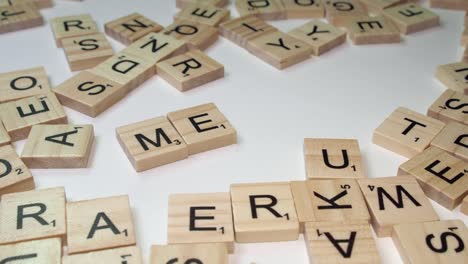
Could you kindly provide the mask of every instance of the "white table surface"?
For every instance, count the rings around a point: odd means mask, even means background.
[[[282,71],[278,71],[223,37],[206,52],[225,66],[226,77],[183,94],[157,76],[153,77],[103,114],[93,119],[70,109],[65,109],[72,124],[94,124],[96,137],[95,150],[88,169],[32,170],[39,188],[65,185],[68,201],[74,201],[123,194],[130,196],[136,226],[138,243],[147,262],[150,245],[166,243],[167,209],[167,198],[170,193],[228,192],[230,183],[302,180],[305,176],[302,148],[303,137],[355,138],[359,140],[370,177],[394,176],[405,158],[371,144],[372,131],[398,106],[404,106],[423,113],[446,88],[434,78],[435,66],[461,60],[463,50],[459,42],[463,27],[463,13],[438,9],[433,10],[441,16],[442,27],[406,36],[400,44],[355,46],[350,42],[318,58],[313,58]],[[167,112],[207,102],[215,102],[238,131],[240,144],[192,156],[188,159],[141,173],[136,173],[125,156],[115,137],[115,127],[162,115]],[[0,35],[0,73],[35,66],[45,66],[54,87],[71,76],[63,51],[55,46],[49,23],[41,27],[8,34]],[[139,12],[163,25],[169,25],[176,11],[175,0],[87,0],[83,2],[56,0],[55,6],[41,11],[47,20],[57,16],[91,13],[102,31],[104,23],[132,12]],[[248,264],[309,263],[302,235],[298,241],[291,242],[236,245],[235,255],[231,256],[231,263]],[[377,245],[384,263],[402,263],[399,255],[390,238],[377,239]],[[461,219],[467,224],[468,218],[456,209],[452,212],[432,202],[441,219]],[[271,23],[285,31],[303,24],[308,20],[284,20]],[[111,39],[115,52],[124,49],[123,45]],[[25,141],[14,143],[19,153]],[[232,14],[237,17],[237,12],[231,3]]]

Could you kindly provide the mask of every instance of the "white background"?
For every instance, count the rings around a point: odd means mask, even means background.
[[[434,77],[435,66],[461,60],[463,50],[459,43],[463,27],[463,13],[434,9],[441,17],[442,27],[404,37],[402,43],[388,45],[354,46],[350,42],[318,58],[313,58],[280,72],[222,37],[206,52],[225,66],[226,77],[188,92],[181,93],[156,75],[99,117],[94,119],[66,108],[71,123],[94,124],[96,137],[95,150],[88,169],[48,170],[32,170],[39,188],[65,185],[68,201],[74,201],[123,194],[129,194],[133,210],[138,242],[147,261],[150,245],[166,243],[167,209],[167,196],[172,193],[228,192],[230,183],[305,180],[302,150],[303,137],[355,138],[359,140],[370,177],[394,176],[405,159],[370,143],[372,132],[396,107],[403,106],[425,113],[430,104],[446,89]],[[192,156],[188,159],[138,174],[134,171],[115,138],[115,127],[162,115],[167,112],[207,102],[215,102],[238,131],[240,144]],[[62,50],[56,47],[48,21],[44,26],[0,36],[0,72],[4,72],[43,65],[49,74],[51,83],[55,86],[72,76]],[[132,12],[139,12],[163,25],[169,25],[176,11],[175,0],[88,0],[83,2],[57,1],[54,7],[41,11],[47,21],[57,16],[91,13],[102,31],[104,23]],[[302,238],[293,242],[237,245],[235,255],[231,256],[232,264],[308,263],[305,243]],[[402,263],[399,255],[390,238],[376,240],[384,263]],[[468,218],[460,213],[458,207],[453,213],[433,202],[434,207],[442,219],[461,219],[468,224]],[[272,22],[276,26],[285,31],[303,24],[306,19]],[[111,40],[115,52],[124,49],[123,45]],[[24,142],[16,142],[17,150],[21,152]],[[230,4],[232,14],[237,17],[237,11]]]

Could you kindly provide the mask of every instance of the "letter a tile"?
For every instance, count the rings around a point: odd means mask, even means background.
[[[446,152],[435,147],[430,147],[423,152],[415,156],[400,166],[398,175],[412,175],[417,179],[425,193],[428,197],[450,210],[452,210],[460,204],[462,200],[468,193],[468,164],[462,160],[452,156]]]
[[[126,247],[106,250],[87,253],[64,256],[63,259],[62,264],[95,264],[99,263],[120,264],[141,264],[143,263],[140,251],[138,247],[134,246],[130,247]]]
[[[212,244],[206,243],[208,244],[199,244],[177,245],[155,245],[151,247],[151,253],[150,264],[164,264],[173,263],[174,260],[178,260],[181,263],[185,263],[220,264],[228,264],[228,254],[226,249],[227,248],[220,244],[210,243]]]
[[[22,153],[21,158],[29,168],[83,168],[87,167],[90,154],[94,140],[94,133],[92,125],[35,125],[32,129]]]
[[[168,244],[216,243],[223,243],[230,253],[234,253],[234,234],[232,218],[231,201],[229,193],[207,193],[203,194],[176,194],[170,195],[169,200],[168,225]]]
[[[182,137],[188,146],[189,155],[191,155],[237,143],[237,132],[232,126],[226,118],[213,103],[209,103],[169,113],[167,117]]]
[[[446,221],[398,225],[394,227],[392,237],[397,248],[404,263],[419,264],[431,264],[454,263],[466,263],[468,259],[468,250],[466,246],[468,243],[468,229],[462,221],[458,220],[446,220]]]
[[[7,194],[1,197],[0,210],[0,244],[8,244],[25,241],[56,237],[65,238],[66,233],[65,208],[65,192],[63,187],[58,188],[44,189],[31,191]]]
[[[304,150],[307,179],[315,179],[320,178],[324,179],[335,178],[366,178],[366,173],[362,167],[361,154],[358,141],[350,139],[318,139],[306,138],[304,141]]]
[[[372,264],[377,263],[381,263],[381,261],[374,238],[373,238],[371,229],[369,223],[353,224],[342,224],[322,222],[307,222],[305,228],[305,238],[311,263],[323,264],[328,263],[367,263]]]
[[[290,241],[297,240],[299,235],[299,223],[290,186],[288,182],[280,182],[276,183],[231,184],[231,194],[236,242],[241,243],[271,242],[282,241]]]
[[[30,171],[29,170],[18,156],[14,149],[9,145],[5,145],[7,146],[0,147],[0,197],[5,194],[10,193],[26,191],[31,190],[35,188],[35,183]]]
[[[0,263],[5,264],[24,264],[28,263],[37,264],[61,264],[62,246],[61,239],[57,238],[49,238],[51,239],[38,240],[9,245],[0,246]]]
[[[135,245],[136,241],[131,210],[129,202],[128,196],[115,196],[83,201],[71,202],[67,204],[67,220],[68,230],[67,237],[68,253],[72,254],[107,249],[125,246]]]
[[[448,152],[455,156],[460,158],[468,162],[468,126],[459,123],[453,122],[449,122],[445,127],[434,139],[431,143],[431,146],[435,146]]]
[[[146,170],[184,159],[188,157],[188,149],[186,144],[179,134],[166,117],[159,117],[120,127],[116,129],[117,138],[125,153],[137,172]]]
[[[372,141],[373,143],[391,151],[404,156],[410,158],[426,149],[434,138],[441,132],[445,125],[444,123],[440,121],[413,111],[409,109],[400,107],[393,112],[374,132]]]
[[[407,223],[414,223],[436,221],[440,220],[438,216],[416,180],[412,177],[408,176],[399,176],[395,177],[391,177],[368,179],[360,179],[358,182],[362,191],[371,214],[371,220],[374,230],[378,237],[386,237],[391,236],[392,227],[398,224]]]

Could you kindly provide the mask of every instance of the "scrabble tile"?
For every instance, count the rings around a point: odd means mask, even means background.
[[[447,123],[452,121],[462,123],[468,126],[468,117],[464,116],[468,113],[468,96],[466,96],[462,93],[452,90],[448,89],[430,106],[428,110],[427,115]]]
[[[135,246],[130,246],[132,247],[127,247],[111,249],[81,254],[69,255],[63,257],[62,264],[86,264],[105,263],[128,264],[141,264],[143,263],[141,254],[139,248]]]
[[[468,230],[463,222],[459,220],[444,220],[446,221],[424,223],[402,224],[394,227],[392,237],[402,259],[405,263],[424,264],[455,263],[466,263],[468,256],[468,251],[464,248],[468,241]]]
[[[138,13],[132,13],[132,14],[116,19],[105,24],[105,31],[109,36],[125,45],[128,45],[143,37],[149,33],[162,31],[163,27],[161,25],[153,21]]]
[[[57,97],[64,106],[68,107],[94,118],[109,108],[123,98],[128,93],[129,88],[104,77],[94,74],[92,70],[83,71],[75,75],[61,84],[55,87],[54,91]]]
[[[46,264],[57,264],[61,263],[62,247],[60,238],[52,238],[50,239],[38,240],[9,245],[0,246],[0,263],[4,264],[15,263],[23,263]]]
[[[32,128],[26,143],[21,154],[21,158],[29,168],[86,168],[94,140],[94,133],[92,125],[35,125]]]
[[[408,0],[360,0],[365,6],[368,11],[373,13],[376,14],[381,14],[385,9],[389,9],[389,8],[404,4],[406,2],[408,2]]]
[[[47,74],[44,67],[37,67],[5,73],[0,74],[0,103],[8,102],[32,96],[48,93],[51,91],[49,82]]]
[[[110,57],[114,54],[113,50],[110,44],[103,33],[97,33],[96,34],[84,36],[73,37],[65,39],[62,42],[64,51],[71,71],[78,71],[88,69],[93,67],[104,61]]]
[[[187,51],[187,46],[184,41],[176,39],[163,33],[150,33],[143,37],[127,47],[124,51],[127,53],[143,59],[150,64],[154,65],[154,70],[156,70],[156,63],[171,57],[176,56],[183,53]]]
[[[443,128],[445,126],[443,122],[437,120],[426,116],[406,108],[398,107],[374,132],[372,142],[375,144],[401,155],[410,158],[426,149]]]
[[[146,170],[184,159],[188,157],[188,149],[186,144],[179,134],[166,117],[163,116],[154,118],[120,127],[116,129],[117,139],[134,168],[138,172]]]
[[[231,185],[231,195],[236,241],[240,243],[272,242],[297,240],[299,233],[299,223],[294,202],[289,182],[278,182],[276,183],[267,183],[235,184]]]
[[[382,263],[372,233],[369,223],[353,224],[347,224],[345,225],[337,223],[317,222],[307,222],[305,229],[305,239],[307,246],[309,256],[311,263]]]
[[[304,150],[306,173],[308,179],[351,178],[366,178],[366,173],[362,166],[361,155],[358,141],[351,139],[318,139],[306,138],[304,141]]]
[[[286,11],[282,0],[262,0],[258,1],[242,0],[235,0],[235,5],[237,10],[241,17],[249,15],[254,15],[262,19],[271,20],[286,19],[287,12]]]
[[[238,143],[237,142],[237,132],[232,126],[226,118],[220,111],[215,104],[211,103],[200,105],[172,112],[168,113],[167,117],[182,137],[188,147],[189,156],[191,155],[210,150]]]
[[[428,149],[412,158],[399,167],[398,175],[411,175],[416,178],[426,195],[433,200],[450,210],[452,210],[460,204],[465,196],[468,195],[468,167],[468,163],[452,156],[446,152],[435,147],[429,147]]]
[[[261,19],[253,15],[248,15],[230,20],[221,24],[219,28],[221,35],[242,47],[246,48],[249,41],[254,39],[258,37],[269,33],[278,31],[278,29],[265,22]]]
[[[56,237],[65,238],[66,233],[65,210],[65,191],[63,187],[56,187],[58,188],[43,189],[31,191],[6,194],[1,197],[0,210],[0,244],[8,244],[25,241]]]
[[[460,63],[455,63],[437,66],[436,78],[441,82],[449,89],[461,92],[465,94],[468,94],[468,62],[458,62]]]
[[[113,81],[125,87],[130,91],[136,88],[155,74],[155,69],[154,65],[150,60],[137,55],[134,53],[129,52],[125,49],[109,58],[91,70],[93,74]]]
[[[468,44],[467,46],[465,46],[464,50],[463,57],[462,61],[464,62],[468,62],[468,47],[467,49]]]
[[[381,17],[365,17],[357,18],[353,20],[349,24],[349,34],[350,38],[355,45],[374,44],[394,43],[398,43],[401,41],[400,34],[397,27],[395,26],[385,18],[380,16]]]
[[[186,263],[190,263],[219,264],[228,264],[229,262],[226,247],[220,244],[210,243],[212,244],[200,244],[178,245],[153,245],[151,248],[150,264]]]
[[[25,4],[33,4],[33,6],[39,9],[51,7],[53,6],[53,1],[51,0],[0,0],[0,7],[3,6],[11,6]]]
[[[436,221],[440,220],[438,216],[416,180],[412,177],[402,176],[390,177],[367,179],[359,179],[358,182],[362,191],[371,215],[371,220],[374,230],[378,237],[387,237],[391,235],[392,227],[398,224]]]
[[[463,214],[468,215],[468,196],[466,196],[463,200],[460,210]]]
[[[449,122],[445,127],[434,139],[431,143],[431,146],[434,146],[444,150],[468,162],[468,141],[464,138],[468,138],[468,126],[459,123],[453,122]]]
[[[404,34],[408,34],[434,27],[439,25],[439,16],[431,11],[416,4],[412,3],[401,5],[394,7],[386,9],[383,12],[384,17],[392,21],[396,25],[400,32]]]
[[[459,10],[463,11],[468,10],[468,2],[467,2],[463,0],[430,0],[430,7],[433,8],[441,8],[446,9]]]
[[[228,5],[229,4],[229,0],[176,0],[176,7],[181,9],[184,8],[189,5],[197,4],[210,5],[218,7],[224,7]]]
[[[68,16],[52,18],[51,22],[52,28],[57,47],[63,47],[62,40],[67,38],[74,37],[89,35],[97,33],[99,31],[95,22],[92,17],[88,14],[82,14],[80,15]]]
[[[183,9],[174,16],[174,20],[177,21],[183,20],[190,21],[215,27],[221,23],[228,20],[230,18],[230,14],[229,10],[213,6],[205,5],[189,5]]]
[[[309,18],[323,18],[325,15],[325,9],[323,3],[322,5],[322,0],[307,0],[303,1],[299,0],[282,0],[286,14],[286,19]]]
[[[312,21],[305,24],[292,30],[288,34],[306,43],[312,47],[312,54],[318,56],[346,42],[346,32],[331,25],[317,20],[316,21]]]
[[[0,147],[6,145],[10,144],[11,143],[11,139],[1,121],[0,122]]]
[[[252,40],[248,41],[248,50],[253,54],[264,61],[278,69],[283,69],[303,61],[309,58],[312,52],[312,47],[304,42],[285,33],[278,31],[260,36]]]
[[[467,28],[466,23],[464,29],[464,30],[461,37],[461,45],[466,46],[468,43],[468,26]]]
[[[0,105],[0,116],[6,129],[10,136],[12,141],[16,141],[27,138],[28,135],[32,126],[38,124],[62,124],[67,123],[67,117],[61,105],[56,97],[52,92],[47,94],[34,96],[7,103]]]
[[[183,92],[224,77],[224,66],[219,63],[201,51],[199,50],[192,50],[185,53],[158,63],[157,66],[157,74],[177,89]]]
[[[18,156],[15,151],[10,145],[5,145],[7,146],[0,147],[0,196],[10,193],[25,191],[31,190],[35,188],[35,183],[32,174],[23,162]]]
[[[207,48],[217,41],[218,37],[218,29],[214,27],[210,26],[189,21],[180,20],[180,21],[175,22],[164,29],[163,33],[174,38],[182,41],[187,44],[190,49],[199,49],[203,50]]]
[[[133,245],[136,243],[131,210],[129,202],[128,196],[115,196],[83,201],[71,202],[67,203],[67,222],[68,230],[67,237],[68,253],[73,254]]]
[[[173,194],[169,196],[168,211],[168,231],[167,240],[169,244],[187,244],[194,245],[197,243],[218,243],[223,245],[230,253],[234,253],[234,230],[232,217],[231,200],[229,193],[206,193],[202,194]]]
[[[326,13],[326,17],[330,24],[334,25],[338,27],[345,27],[354,19],[358,17],[362,17],[368,14],[366,9],[364,5],[360,1],[356,0],[324,0],[325,9]]]
[[[19,5],[7,6],[0,6],[0,34],[5,33],[36,27],[38,27],[44,24],[43,18],[37,9],[33,5],[29,4],[17,4]]]
[[[347,223],[362,222],[369,223],[370,219],[366,204],[363,197],[359,186],[355,180],[341,179],[334,180],[320,180],[298,181],[292,181],[290,184],[296,210],[302,231],[306,222],[328,222]]]

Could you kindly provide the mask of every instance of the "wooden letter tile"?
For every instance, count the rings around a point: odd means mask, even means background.
[[[394,43],[399,43],[401,40],[400,33],[396,27],[390,22],[381,16],[379,17],[363,17],[352,20],[349,25],[348,29],[349,31],[349,35],[351,39],[355,45],[371,44]]]
[[[179,90],[183,92],[199,86],[224,77],[224,66],[219,63],[201,51],[199,50],[192,50],[178,56],[168,59],[157,64],[157,72],[161,77]]]
[[[112,21],[105,24],[105,31],[109,36],[125,45],[128,45],[143,37],[149,33],[154,32],[160,32],[163,28],[162,26],[138,13],[132,13],[132,14],[117,19]]]
[[[468,251],[466,248],[468,241],[468,229],[462,221],[458,220],[446,220],[446,221],[423,223],[404,224],[395,226],[393,230],[392,238],[397,248],[404,263],[421,264],[461,263],[465,263],[468,259]]]
[[[0,210],[0,244],[7,244],[25,241],[56,237],[65,238],[66,232],[65,195],[65,191],[63,187],[58,188],[44,189],[31,191],[7,194],[1,197]]]
[[[29,168],[86,168],[94,140],[94,133],[92,125],[35,125],[32,128],[22,153],[21,158]]]
[[[417,155],[400,166],[398,175],[412,175],[417,179],[423,190],[428,197],[450,210],[452,210],[461,203],[463,198],[468,194],[468,164],[462,160],[454,157],[442,150],[435,147],[430,147],[420,154]]]
[[[236,242],[241,243],[271,242],[282,241],[292,241],[298,239],[299,231],[299,223],[294,202],[289,182],[279,182],[277,183],[231,184],[231,194]]]
[[[468,126],[463,124],[454,122],[449,122],[445,127],[435,138],[431,143],[431,146],[435,146],[448,152],[468,162]]]
[[[14,264],[18,263],[49,264],[61,264],[62,248],[61,239],[57,238],[52,238],[50,239],[38,240],[9,245],[0,246],[0,263],[7,264],[14,263]]]
[[[234,253],[234,230],[232,217],[231,200],[229,193],[207,193],[205,194],[174,194],[169,196],[168,229],[168,235],[167,240],[169,244],[184,244],[205,243],[221,243],[230,253]]]
[[[331,25],[320,21],[316,20],[307,23],[289,32],[288,34],[298,39],[303,41],[312,47],[312,54],[318,56],[342,44],[346,41],[346,32]]]
[[[73,37],[65,39],[62,42],[64,51],[68,61],[71,71],[78,71],[91,68],[97,65],[113,55],[114,53],[110,44],[103,33],[96,33],[96,34],[84,36]]]
[[[455,10],[459,10],[464,11],[468,10],[468,2],[467,2],[463,0],[430,0],[430,7],[435,8],[439,8]]]
[[[6,129],[10,136],[12,141],[15,141],[27,138],[28,135],[32,126],[38,124],[62,124],[67,123],[67,118],[63,108],[56,97],[52,92],[47,94],[34,96],[7,103],[0,105],[0,116]]]
[[[463,214],[468,215],[468,194],[463,200],[462,205],[460,209],[460,210]]]
[[[431,11],[416,4],[412,3],[407,3],[409,4],[401,5],[383,10],[384,17],[392,21],[398,28],[400,32],[404,34],[408,34],[434,27],[439,25],[439,16]]]
[[[8,102],[32,96],[48,93],[51,91],[48,77],[44,68],[42,67],[38,67],[0,74],[0,103]]]
[[[376,14],[380,14],[386,9],[388,9],[395,6],[400,5],[406,2],[407,2],[411,1],[416,2],[412,0],[360,0],[366,7],[368,11],[373,13]]]
[[[57,97],[64,106],[68,107],[94,118],[116,103],[124,97],[128,93],[129,89],[125,86],[106,78],[95,74],[91,71],[82,71],[54,88],[54,91]]]
[[[330,263],[381,263],[381,261],[374,238],[369,224],[367,223],[346,224],[321,222],[307,222],[305,228],[305,238],[311,263],[321,264]]]
[[[74,255],[64,256],[61,264],[94,264],[98,263],[121,264],[141,264],[143,263],[141,255],[139,248],[135,246],[127,247],[106,250]]]
[[[189,5],[199,4],[216,6],[217,7],[224,7],[229,4],[229,0],[176,0],[176,7],[181,9],[186,7]]]
[[[35,185],[33,177],[29,170],[18,156],[15,151],[10,145],[5,145],[7,146],[0,147],[0,197],[5,194],[17,192],[21,192],[30,190],[34,189]]]
[[[218,29],[214,27],[189,21],[180,20],[175,22],[164,29],[163,33],[174,38],[182,41],[187,44],[190,49],[198,49],[203,50],[207,48],[213,44],[218,38]]]
[[[189,5],[174,16],[174,20],[177,21],[182,20],[186,20],[198,23],[205,24],[209,26],[217,27],[221,23],[229,19],[230,18],[230,14],[229,10],[208,5],[202,5],[196,4],[198,5]]]
[[[416,180],[412,177],[408,176],[399,176],[397,177],[389,177],[369,179],[359,179],[358,182],[363,193],[371,215],[371,220],[374,230],[378,237],[386,237],[390,236],[394,225],[405,223],[413,223],[435,221],[439,220],[438,216]]]
[[[116,129],[117,138],[124,151],[134,168],[139,172],[184,159],[188,157],[188,149],[186,144],[179,134],[166,117],[159,117],[143,121],[120,127]]]
[[[209,103],[169,113],[168,113],[167,117],[182,137],[188,146],[189,155],[190,155],[230,145],[237,143],[237,132],[232,126],[226,118],[213,103]]]
[[[468,125],[468,116],[465,114],[468,113],[468,96],[466,96],[462,93],[448,89],[429,107],[427,115],[442,121],[446,123],[453,121],[461,123]]]
[[[423,115],[406,108],[399,107],[374,131],[373,139],[373,143],[401,155],[410,158],[426,149],[443,128],[445,126],[443,122],[437,120]]]
[[[11,139],[6,130],[2,122],[0,120],[0,147],[6,145],[10,144],[11,143]]]
[[[97,26],[95,22],[89,14],[82,14],[82,15],[59,17],[53,18],[51,21],[52,27],[57,47],[62,47],[62,40],[66,38],[82,36],[86,35],[90,35],[98,32]]]
[[[287,19],[308,18],[323,18],[325,15],[325,9],[322,4],[322,0],[316,0],[312,1],[310,0],[306,1],[290,0],[282,0],[286,14]]]
[[[259,36],[259,37],[249,41],[247,47],[250,52],[264,61],[277,68],[278,69],[283,69],[303,61],[309,58],[312,52],[312,47],[306,43],[287,34],[279,31]]]
[[[135,235],[131,211],[128,196],[115,196],[91,200],[74,202],[67,203],[67,222],[68,230],[67,237],[68,253],[72,254],[93,251],[125,246],[135,245]]]
[[[364,5],[360,1],[356,0],[324,0],[325,7],[327,20],[333,25],[340,27],[346,27],[354,18],[366,16],[368,14],[366,9]]]
[[[235,5],[237,10],[241,17],[253,14],[262,19],[269,20],[286,19],[286,11],[282,0],[235,0]]]
[[[359,186],[355,180],[344,180],[321,180],[295,181],[291,182],[291,190],[293,195],[299,222],[300,222],[302,232],[304,229],[304,224],[308,222],[326,222],[349,223],[359,222],[370,223],[370,216]]]
[[[188,263],[219,264],[229,264],[227,249],[221,244],[210,243],[212,244],[200,244],[178,245],[155,245],[151,247],[151,251],[150,264],[160,264],[177,263]]]
[[[461,92],[468,95],[468,80],[466,79],[468,76],[468,62],[461,62],[457,63],[442,65],[438,66],[436,73],[436,78],[440,81],[449,89]]]
[[[304,150],[307,179],[322,178],[322,179],[333,178],[363,178],[367,176],[362,166],[361,155],[358,141],[351,139],[318,139],[306,138],[304,141]]]
[[[0,7],[0,34],[9,32],[18,31],[24,29],[41,26],[44,22],[42,15],[39,12],[33,5],[29,4],[17,4],[19,5],[8,6],[4,6]]]
[[[254,39],[265,34],[278,31],[278,29],[265,22],[261,19],[253,15],[248,15],[230,20],[221,24],[220,27],[220,31],[221,35],[242,47],[246,48],[249,41]]]
[[[6,6],[14,6],[24,4],[32,4],[34,8],[41,9],[51,7],[53,6],[53,1],[51,0],[0,0],[0,5],[1,7]]]

